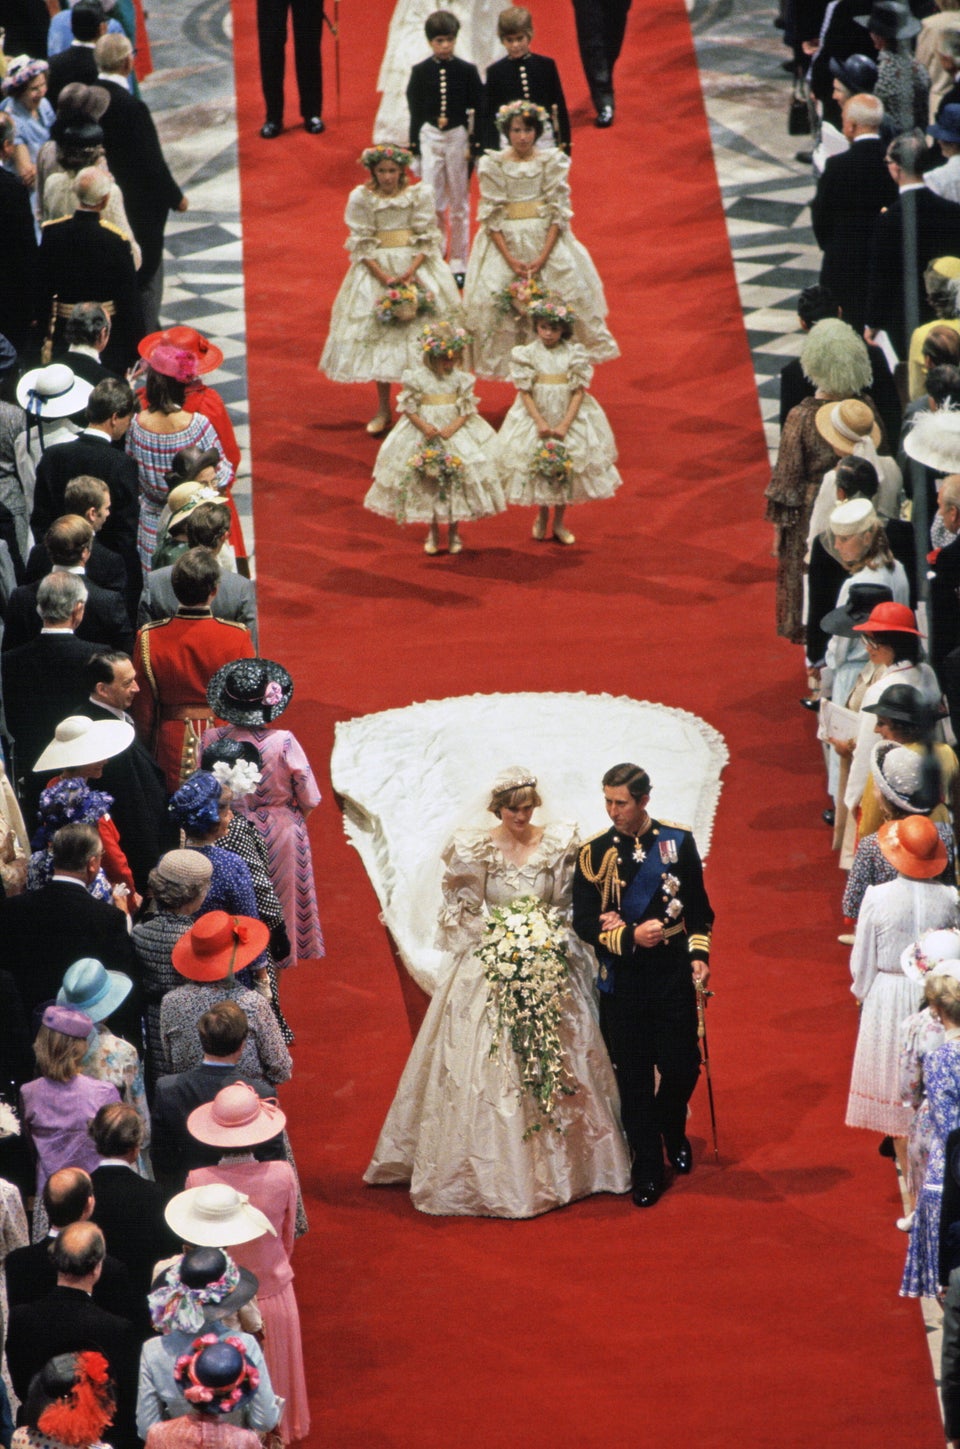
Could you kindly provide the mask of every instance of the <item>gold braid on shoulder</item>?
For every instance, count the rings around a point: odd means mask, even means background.
[[[620,887],[617,852],[616,847],[611,845],[604,854],[598,868],[594,869],[592,859],[592,842],[587,842],[581,849],[579,857],[579,866],[582,874],[589,883],[599,887],[601,894],[601,913],[613,907],[619,910],[620,900]]]

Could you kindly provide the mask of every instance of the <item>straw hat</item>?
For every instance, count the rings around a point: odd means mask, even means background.
[[[856,445],[869,436],[876,447],[881,439],[881,430],[869,405],[855,398],[849,398],[839,402],[834,401],[826,403],[818,409],[815,420],[817,430],[839,455],[852,454]]]
[[[294,689],[292,677],[284,667],[275,661],[262,658],[236,660],[222,667],[212,676],[207,689],[207,698],[214,715],[242,727],[263,727],[279,717],[289,705]]]
[[[268,1141],[284,1130],[286,1118],[275,1099],[262,1099],[252,1087],[242,1081],[225,1086],[212,1100],[195,1108],[187,1118],[187,1129],[196,1140],[208,1145],[235,1148],[252,1146]]]
[[[946,928],[926,931],[902,952],[899,963],[903,972],[910,980],[923,982],[940,961],[954,961],[960,954],[960,928]]]
[[[188,483],[177,487],[168,497],[172,498],[174,493],[183,495],[186,489],[191,490],[183,502],[178,500],[176,508],[170,503],[171,515],[168,522],[168,531],[172,532],[185,522],[196,509],[203,503],[223,501],[223,497],[213,485],[206,484]]]
[[[955,474],[960,470],[960,409],[943,406],[934,411],[922,412],[917,415],[912,426],[903,438],[903,447],[909,457],[943,475]]]
[[[267,926],[256,918],[229,915],[223,911],[212,911],[203,915],[181,936],[172,949],[171,960],[177,971],[188,979],[199,982],[220,981],[245,967],[265,950],[271,934]]]
[[[211,372],[222,364],[224,357],[222,349],[210,341],[194,328],[186,326],[174,326],[146,335],[138,345],[139,355],[149,361],[158,345],[165,345],[194,355],[196,374],[201,375]]]
[[[85,408],[93,388],[91,383],[78,376],[66,364],[57,363],[41,368],[34,368],[23,374],[17,386],[16,394],[18,402],[30,416],[45,419],[69,417]]]
[[[59,1004],[70,1006],[85,1014],[95,1023],[105,1020],[126,998],[132,990],[133,983],[130,977],[116,970],[109,970],[97,959],[85,956],[73,963],[64,974],[63,982],[56,999]]]
[[[265,1215],[250,1203],[248,1196],[223,1183],[214,1183],[183,1191],[172,1198],[165,1208],[165,1220],[182,1241],[195,1245],[225,1248],[251,1241],[268,1233],[276,1237],[276,1230]]]
[[[930,880],[943,873],[947,863],[947,850],[934,824],[927,816],[911,815],[901,820],[888,821],[877,830],[877,838],[880,849],[886,860],[902,875],[914,880]]]
[[[99,763],[122,753],[133,742],[135,731],[131,724],[118,720],[94,720],[82,715],[74,715],[62,720],[56,729],[54,738],[46,747],[33,767],[33,772],[61,771]]]

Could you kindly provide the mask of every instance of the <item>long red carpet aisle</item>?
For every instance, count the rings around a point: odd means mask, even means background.
[[[905,1246],[892,1171],[869,1135],[845,1130],[842,1119],[856,1024],[844,949],[837,945],[840,877],[829,856],[817,752],[800,696],[800,655],[775,639],[769,530],[761,521],[766,468],[760,424],[682,0],[634,8],[618,79],[618,124],[606,135],[591,128],[567,4],[538,6],[541,48],[558,56],[576,117],[573,177],[575,227],[602,271],[623,359],[599,369],[594,385],[619,438],[625,486],[615,501],[574,511],[575,549],[534,545],[527,513],[468,527],[461,558],[425,560],[418,537],[360,510],[376,446],[363,433],[374,390],[330,385],[315,371],[333,296],[345,269],[343,210],[375,112],[374,86],[391,3],[343,4],[343,102],[338,122],[327,36],[328,134],[262,143],[252,5],[235,5],[262,647],[292,668],[298,691],[289,715],[327,790],[312,827],[329,957],[288,982],[286,1002],[299,1037],[287,1105],[313,1227],[295,1256],[313,1394],[313,1444],[339,1446],[709,1446],[878,1445],[922,1449],[942,1442],[918,1307],[896,1296]],[[413,1211],[404,1190],[367,1190],[360,1179],[411,1041],[404,1002],[369,884],[343,838],[327,770],[336,719],[447,694],[516,689],[614,691],[694,710],[724,732],[732,750],[707,875],[718,916],[710,1028],[723,1161],[713,1165],[704,1087],[694,1099],[695,1170],[648,1213],[608,1196],[529,1222],[430,1219]],[[501,412],[509,392],[482,385],[491,409]]]

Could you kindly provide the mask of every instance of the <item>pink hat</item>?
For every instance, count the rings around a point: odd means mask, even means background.
[[[188,1115],[187,1126],[192,1137],[205,1144],[230,1148],[256,1145],[267,1141],[279,1134],[285,1128],[286,1118],[275,1099],[262,1099],[252,1087],[241,1081],[223,1088],[212,1101],[196,1108]]]

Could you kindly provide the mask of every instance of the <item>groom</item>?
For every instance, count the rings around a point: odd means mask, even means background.
[[[633,1200],[640,1208],[654,1205],[665,1188],[663,1151],[678,1174],[691,1172],[692,1150],[685,1133],[687,1104],[697,1082],[699,1066],[695,980],[706,984],[713,913],[704,887],[701,861],[691,831],[650,817],[647,810],[651,786],[647,772],[627,762],[610,768],[603,777],[604,800],[613,827],[588,841],[580,851],[573,887],[574,929],[595,950],[599,962],[600,1026],[617,1074],[624,1128],[633,1153]],[[661,1076],[655,1089],[655,1068]]]

